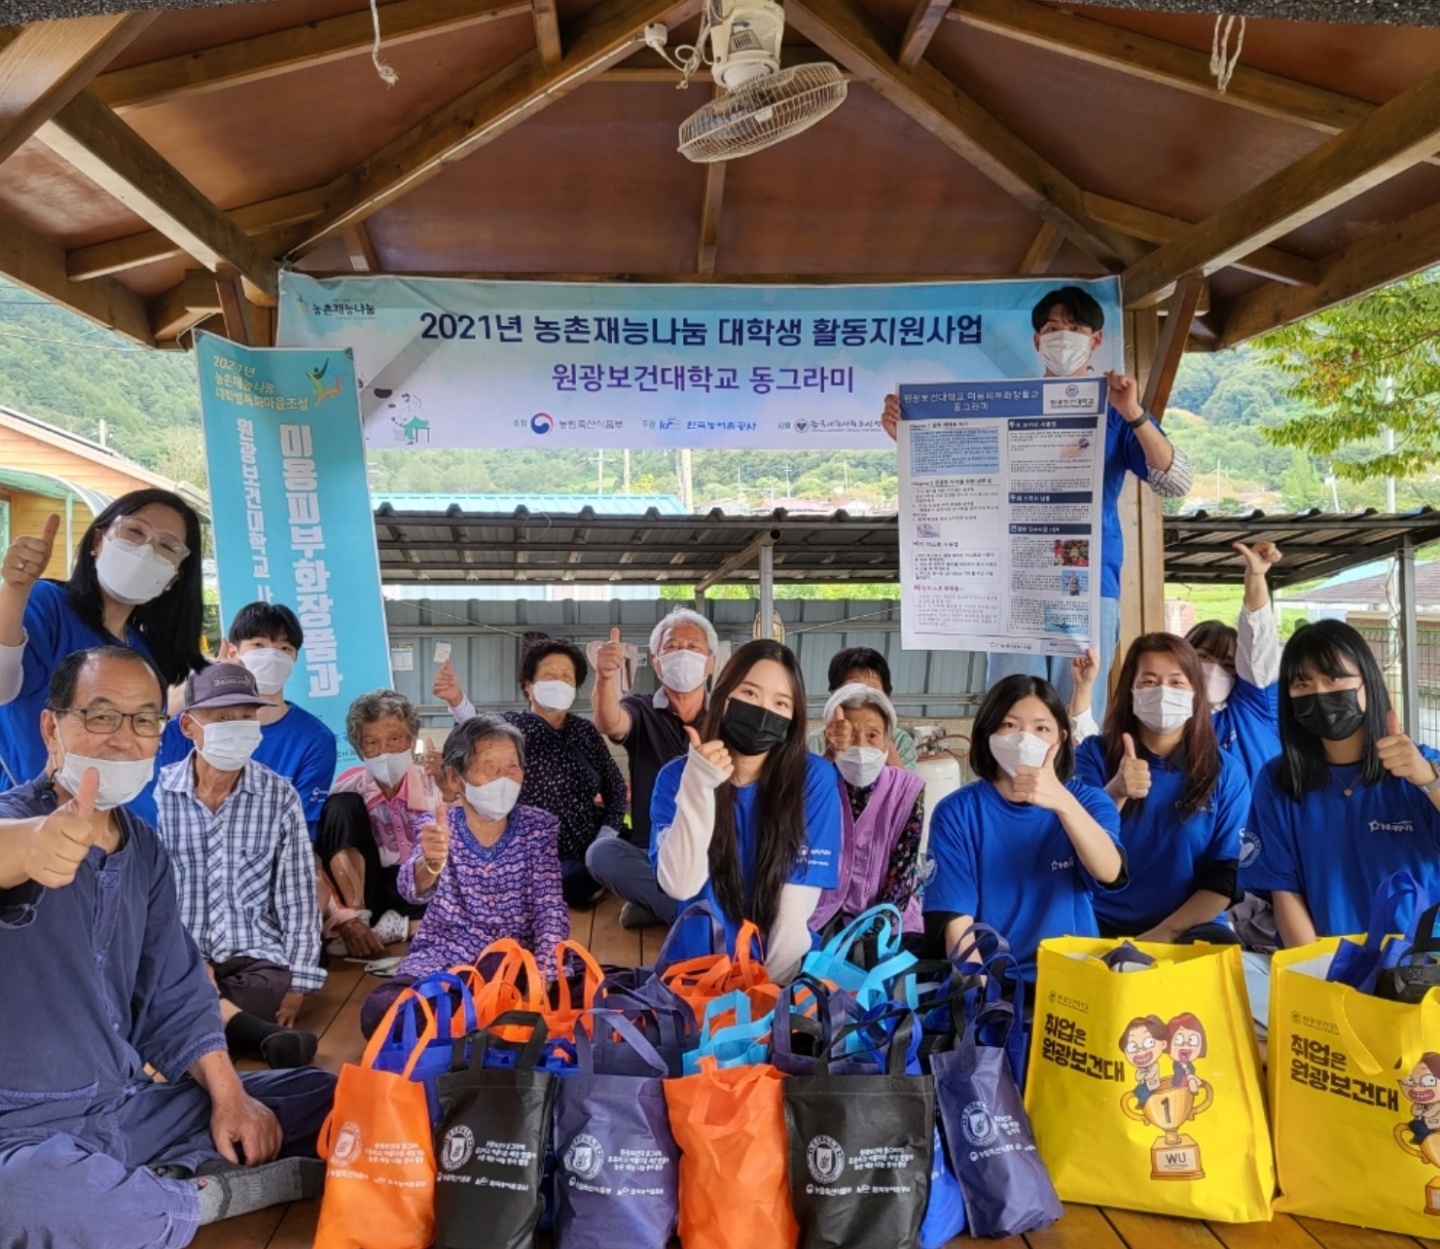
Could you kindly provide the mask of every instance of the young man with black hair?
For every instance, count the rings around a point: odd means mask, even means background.
[[[335,734],[310,712],[284,699],[284,688],[304,643],[303,630],[294,612],[286,605],[259,601],[242,607],[233,619],[219,656],[222,662],[242,664],[253,674],[263,703],[257,717],[261,727],[261,741],[252,758],[290,782],[301,798],[310,841],[316,841],[321,810],[334,779],[338,762]],[[168,725],[158,760],[161,769],[188,756],[192,746],[180,730],[178,716]],[[139,809],[137,813],[153,821],[155,815]]]
[[[1165,437],[1157,420],[1144,409],[1136,381],[1118,370],[1106,371],[1109,401],[1104,462],[1102,512],[1101,616],[1097,635],[1091,641],[1099,659],[1094,686],[1094,715],[1103,722],[1108,696],[1108,671],[1119,645],[1120,574],[1125,555],[1118,502],[1127,474],[1132,474],[1162,498],[1183,497],[1190,489],[1194,475],[1188,457]],[[1096,299],[1080,286],[1066,285],[1046,293],[1032,309],[1033,344],[1046,377],[1083,376],[1093,371],[1090,362],[1104,341],[1104,312]],[[1030,675],[1048,679],[1067,703],[1072,693],[1071,657],[992,654],[988,655],[987,688],[1008,675]],[[887,395],[881,423],[892,438],[897,436],[900,407],[897,395]]]

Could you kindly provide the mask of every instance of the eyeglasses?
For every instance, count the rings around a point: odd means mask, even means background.
[[[126,516],[116,520],[109,529],[109,535],[136,545],[149,545],[161,555],[177,566],[183,563],[191,552],[185,544],[168,535],[159,533],[144,520],[136,516]]]
[[[72,714],[80,716],[87,732],[97,735],[110,735],[118,731],[126,720],[130,721],[135,736],[143,738],[155,738],[161,735],[170,717],[164,713],[145,711],[133,713],[123,713],[112,709],[54,708],[55,715]]]

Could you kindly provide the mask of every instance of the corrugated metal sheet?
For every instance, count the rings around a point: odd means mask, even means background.
[[[611,627],[620,627],[623,639],[645,653],[653,626],[678,605],[675,601],[630,602],[435,602],[423,600],[385,603],[391,644],[414,669],[395,672],[396,687],[419,705],[429,724],[444,725],[449,711],[429,693],[435,670],[434,643],[444,640],[452,644],[452,664],[476,707],[501,710],[523,706],[517,680],[522,639],[528,631],[560,636],[584,648],[587,642],[608,638]],[[898,604],[892,601],[781,600],[775,604],[786,629],[786,640],[800,658],[813,717],[824,708],[828,662],[839,648],[868,645],[884,654],[891,667],[897,708],[904,723],[969,716],[984,690],[985,656],[969,652],[902,651],[900,641]],[[739,645],[753,636],[755,603],[747,600],[710,600],[706,606],[723,644]],[[649,693],[656,687],[648,665],[639,672],[636,689]],[[588,711],[590,686],[587,682],[576,706]]]

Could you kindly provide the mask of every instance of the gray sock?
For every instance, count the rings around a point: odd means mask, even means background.
[[[195,1180],[200,1203],[200,1223],[204,1225],[272,1206],[317,1197],[323,1191],[325,1164],[320,1159],[288,1158],[251,1168],[225,1165],[222,1169],[203,1168],[207,1172]]]

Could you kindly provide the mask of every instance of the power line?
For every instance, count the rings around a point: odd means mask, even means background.
[[[84,349],[96,349],[128,354],[148,353],[149,349],[143,347],[113,346],[108,344],[75,340],[53,339],[0,328],[0,336],[53,345]]]

